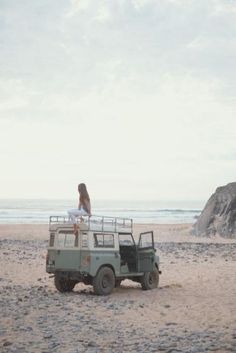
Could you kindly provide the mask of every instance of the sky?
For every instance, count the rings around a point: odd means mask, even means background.
[[[207,200],[217,187],[236,180],[236,0],[39,0],[0,0],[0,198],[71,198],[77,195],[77,183],[86,182],[91,199],[146,200]]]

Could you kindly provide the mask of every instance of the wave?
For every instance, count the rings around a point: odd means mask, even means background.
[[[132,203],[124,202],[124,204],[113,202],[99,203],[95,204],[92,208],[92,212],[94,215],[131,218],[135,221],[142,223],[179,223],[194,222],[197,215],[198,217],[202,210],[195,206],[187,208],[191,204],[182,203],[183,207],[181,207],[181,203],[179,203],[180,207],[157,207],[157,203],[153,202],[148,204],[144,202],[138,202]],[[67,215],[67,209],[73,208],[74,201],[68,200],[0,200],[0,223],[8,223],[12,224],[17,223],[48,223],[49,217],[51,215]],[[127,203],[127,207],[123,206]]]
[[[135,209],[117,208],[112,208],[114,209],[108,208],[100,208],[96,210],[107,212],[133,212],[152,213],[191,213],[197,213],[202,211],[203,210],[197,209]]]

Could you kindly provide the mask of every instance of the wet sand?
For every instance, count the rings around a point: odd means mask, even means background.
[[[198,238],[190,235],[191,225],[183,224],[179,225],[135,225],[136,239],[141,231],[154,230],[156,248],[161,260],[161,273],[159,288],[151,291],[142,291],[139,284],[126,280],[107,297],[94,296],[92,287],[78,284],[72,293],[61,294],[54,289],[53,280],[45,271],[45,262],[48,234],[48,225],[0,225],[0,305],[1,309],[0,326],[0,352],[20,352],[24,353],[43,352],[86,352],[90,353],[137,352],[195,353],[208,352],[223,353],[236,352],[236,240],[217,237],[211,238]]]

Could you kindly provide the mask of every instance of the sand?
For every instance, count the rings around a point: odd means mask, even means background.
[[[20,352],[24,353],[43,352],[87,352],[91,353],[136,352],[198,353],[203,352],[213,352],[217,353],[236,352],[236,240],[217,237],[211,238],[201,238],[190,235],[191,225],[183,224],[179,225],[135,225],[134,233],[136,238],[141,231],[154,230],[156,248],[161,260],[161,273],[159,288],[151,291],[142,291],[139,284],[126,280],[107,297],[94,296],[92,287],[78,284],[72,293],[62,294],[57,292],[54,287],[53,280],[45,271],[45,262],[48,233],[48,225],[0,225],[0,305],[1,309],[0,326],[0,352]]]

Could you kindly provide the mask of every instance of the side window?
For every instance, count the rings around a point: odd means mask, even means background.
[[[114,248],[114,234],[106,233],[94,233],[94,247],[97,248]]]
[[[82,248],[87,248],[88,246],[88,234],[85,232],[83,232],[82,235]]]
[[[134,242],[132,235],[129,233],[120,233],[119,236],[119,245],[127,246],[131,246],[135,245]]]
[[[153,232],[147,232],[145,233],[141,233],[140,235],[139,244],[139,248],[152,248],[154,246],[153,241]]]
[[[53,232],[51,232],[50,235],[49,246],[52,247],[54,246],[55,237],[55,233]]]
[[[75,236],[74,236],[73,232],[71,232],[59,231],[58,237],[57,244],[59,247],[74,247],[75,240]]]

